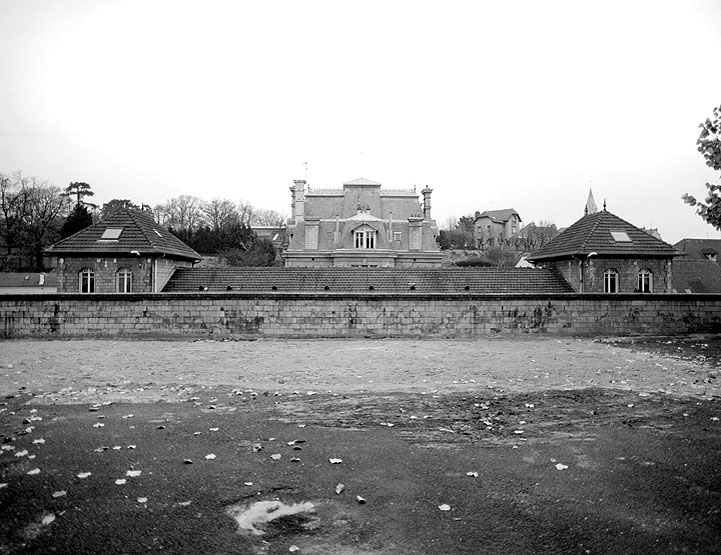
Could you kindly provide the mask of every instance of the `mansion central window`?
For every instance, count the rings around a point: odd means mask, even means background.
[[[377,231],[369,227],[358,228],[354,233],[354,242],[355,248],[360,249],[374,249],[376,242],[376,237]]]

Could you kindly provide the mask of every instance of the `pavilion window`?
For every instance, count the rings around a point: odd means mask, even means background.
[[[649,293],[653,291],[653,273],[647,268],[641,270],[638,274],[638,286],[637,288],[639,292]]]
[[[95,278],[94,271],[89,268],[82,268],[79,274],[79,293],[95,293]]]
[[[619,275],[616,269],[609,269],[604,272],[604,293],[619,293]]]
[[[119,268],[116,274],[116,291],[119,293],[128,293],[132,292],[132,273],[129,269],[125,268]]]

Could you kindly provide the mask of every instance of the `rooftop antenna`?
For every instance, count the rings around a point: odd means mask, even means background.
[[[305,167],[305,179],[307,183],[308,173],[308,163],[307,161],[303,164]]]

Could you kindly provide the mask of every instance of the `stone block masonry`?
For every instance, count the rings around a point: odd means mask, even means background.
[[[0,336],[6,338],[21,337],[62,338],[106,337],[191,338],[328,337],[391,337],[474,338],[495,334],[626,335],[658,335],[721,332],[721,295],[655,294],[623,294],[615,295],[570,293],[541,295],[513,295],[334,293],[206,293],[0,295]]]

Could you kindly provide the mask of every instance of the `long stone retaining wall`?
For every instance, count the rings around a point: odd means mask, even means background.
[[[231,338],[282,337],[438,337],[472,338],[496,333],[509,334],[538,333],[574,335],[655,335],[721,332],[721,295],[667,294],[633,294],[613,296],[598,294],[507,295],[417,294],[295,294],[191,293],[177,294],[160,293],[156,294],[100,294],[0,295],[0,337],[22,337],[64,338],[75,337],[149,337],[156,338],[189,337]]]

